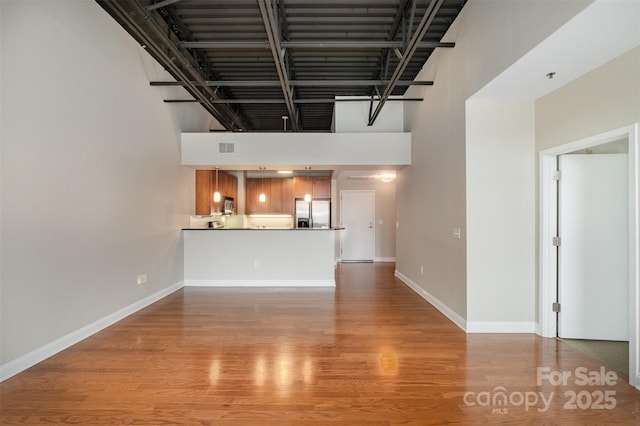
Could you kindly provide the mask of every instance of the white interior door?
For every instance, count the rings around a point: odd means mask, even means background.
[[[374,207],[374,191],[349,191],[345,190],[340,192],[340,206],[341,226],[346,229],[340,231],[341,237],[341,257],[342,261],[373,261],[374,257],[374,222],[375,218]]]
[[[584,155],[559,155],[559,166],[561,173],[558,191],[558,229],[561,239],[558,251],[558,299],[560,306],[558,317],[558,337],[603,340],[629,340],[628,317],[628,165],[627,154],[588,154]]]

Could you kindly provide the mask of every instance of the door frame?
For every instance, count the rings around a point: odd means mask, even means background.
[[[372,204],[371,206],[373,214],[373,234],[371,252],[372,250],[372,261],[375,261],[376,257],[376,213],[375,190],[340,190],[340,226],[343,227],[343,213],[344,211],[342,203],[342,199],[343,193],[357,193],[364,192],[371,193],[372,197]],[[342,261],[342,254],[343,236],[340,239],[340,261]]]
[[[539,320],[537,334],[546,337],[557,337],[556,313],[553,312],[552,305],[555,301],[558,287],[557,278],[557,261],[556,250],[551,243],[557,229],[557,186],[553,176],[557,168],[556,163],[557,156],[563,154],[626,138],[628,139],[629,177],[628,201],[629,207],[629,360],[629,382],[640,390],[640,352],[637,348],[640,343],[640,272],[637,257],[640,252],[639,224],[640,201],[638,174],[639,168],[639,122],[631,125],[544,150],[539,153],[539,265],[539,302],[538,306]]]

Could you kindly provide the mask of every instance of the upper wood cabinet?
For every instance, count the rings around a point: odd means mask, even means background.
[[[326,176],[327,177],[312,177],[312,198],[331,198],[331,181],[330,177]]]
[[[312,195],[313,191],[312,181],[311,177],[303,176],[294,176],[293,179],[293,188],[294,198],[304,198],[306,194]]]
[[[294,211],[293,182],[293,178],[274,178],[270,180],[270,209],[273,214],[289,214],[293,215]]]
[[[246,197],[245,198],[245,214],[266,214],[271,213],[271,184],[270,179],[252,179],[248,178],[245,182]],[[259,202],[259,196],[261,193],[265,193],[265,202]]]
[[[246,214],[293,214],[294,205],[293,188],[293,178],[247,178],[245,182],[246,194]],[[259,193],[264,193],[266,198],[264,203],[259,201]]]
[[[294,183],[293,178],[288,178],[284,179],[281,179],[283,187],[282,190],[282,200],[283,198],[282,213],[287,214],[293,215],[295,207],[295,201],[294,197],[293,192]]]
[[[210,215],[212,211],[213,199],[213,191],[211,186],[212,182],[211,178],[212,170],[196,170],[196,179],[195,183],[196,187],[196,202],[195,215]]]
[[[304,198],[307,194],[314,198],[331,198],[331,180],[329,176],[316,176],[312,177],[304,176],[297,176],[293,178],[293,186],[294,198]]]
[[[227,197],[237,200],[237,177],[223,171],[218,171],[217,184],[217,188],[221,195],[221,202],[215,204],[213,200],[213,195],[216,190],[216,170],[196,170],[196,215],[211,215],[209,214],[220,212],[222,208],[222,200]]]
[[[219,191],[222,197],[230,197],[237,201],[237,177],[223,171],[219,171],[218,182]],[[215,170],[213,176],[213,186],[215,192]]]

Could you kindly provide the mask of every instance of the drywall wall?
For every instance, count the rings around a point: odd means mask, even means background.
[[[60,1],[1,1],[2,80],[1,251],[1,363],[5,365],[95,321],[183,281],[183,247],[180,228],[187,223],[193,204],[194,171],[180,166],[179,134],[183,131],[205,131],[212,120],[199,105],[172,107],[162,102],[162,94],[148,85],[150,72],[163,73],[126,32],[94,2]],[[137,274],[148,273],[148,283],[137,286]]]
[[[336,166],[402,166],[411,164],[411,134],[402,132],[388,133],[300,133],[293,132],[281,133],[259,133],[213,132],[211,133],[183,133],[182,138],[182,165],[198,167],[209,167],[218,166],[228,169],[237,169],[252,168],[258,165],[269,167],[282,167],[301,169],[305,166],[318,166],[329,168]],[[233,152],[221,152],[220,143],[233,145]]]
[[[337,197],[342,190],[371,190],[375,191],[375,216],[376,220],[375,229],[375,245],[374,260],[379,261],[394,261],[396,256],[395,250],[396,244],[396,187],[395,180],[390,182],[362,180],[350,180],[345,178],[341,178],[337,180]],[[336,214],[339,219],[340,216],[340,204],[338,201]]]
[[[397,272],[464,321],[467,317],[467,237],[466,198],[475,196],[466,192],[466,100],[591,2],[587,1],[530,2],[478,1],[470,0],[443,40],[456,42],[454,49],[438,49],[423,68],[417,79],[434,80],[434,86],[410,89],[405,96],[423,96],[425,101],[405,106],[405,126],[412,131],[412,165],[400,171],[397,183],[398,210],[397,251]],[[460,228],[460,239],[455,238],[453,230]]]
[[[537,100],[535,105],[536,125],[536,150],[539,151],[621,127],[640,121],[640,47],[637,47],[556,91]]]
[[[467,275],[467,330],[493,322],[510,323],[510,329],[501,331],[535,332],[536,271],[535,262],[535,166],[534,101],[467,101],[466,121],[467,141],[466,145]]]
[[[362,97],[348,97],[342,96],[335,99],[348,99],[349,101],[336,102],[334,108],[335,133],[360,133],[383,132],[402,132],[404,119],[404,102],[396,101],[387,101],[381,110],[373,125],[368,126],[371,102],[366,98],[360,101],[354,101],[354,99],[362,99]],[[378,105],[378,102],[373,102],[373,112]]]

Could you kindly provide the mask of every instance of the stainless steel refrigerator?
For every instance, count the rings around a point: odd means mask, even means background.
[[[331,227],[330,218],[331,214],[330,207],[330,199],[315,199],[310,202],[307,202],[302,199],[297,198],[295,201],[295,224],[296,228],[313,228],[326,229]]]

